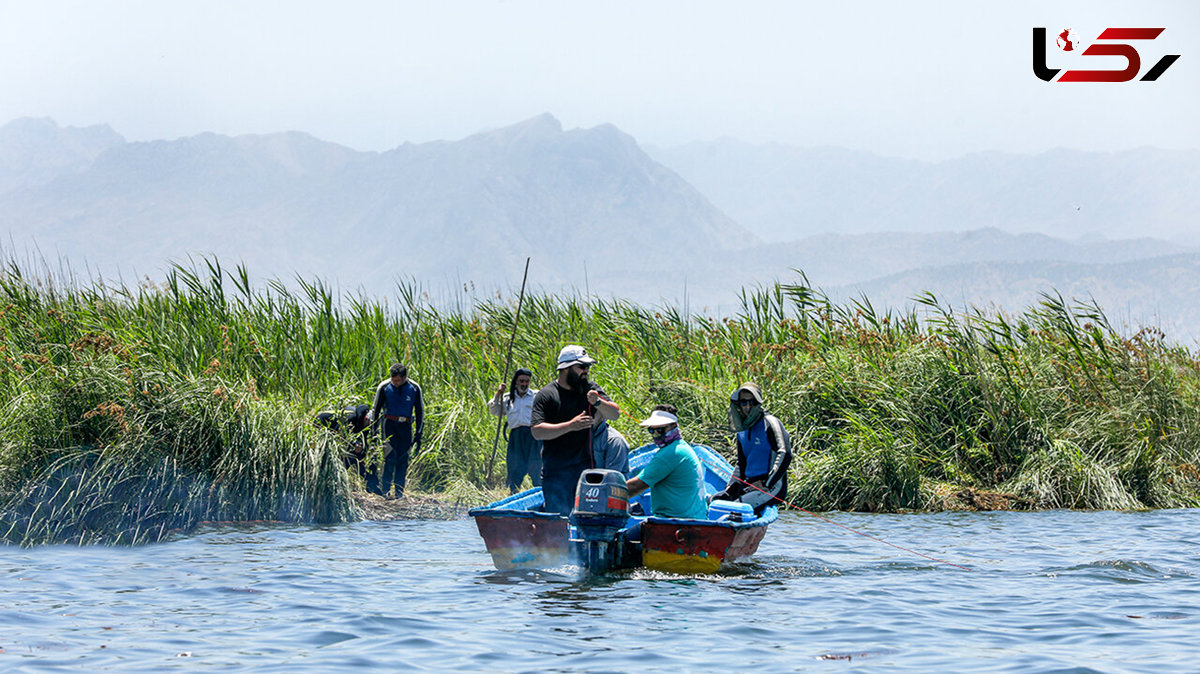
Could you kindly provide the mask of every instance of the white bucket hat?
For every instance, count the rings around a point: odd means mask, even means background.
[[[661,427],[679,423],[678,422],[677,416],[661,410],[654,410],[648,418],[640,422],[640,426],[647,427]]]
[[[562,370],[577,364],[594,364],[596,361],[588,356],[585,348],[578,345],[569,345],[564,347],[560,352],[558,358],[557,370]]]

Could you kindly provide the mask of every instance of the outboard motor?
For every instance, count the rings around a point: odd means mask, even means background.
[[[592,571],[601,572],[614,568],[620,563],[622,552],[622,542],[618,533],[628,522],[628,493],[624,476],[620,472],[603,469],[588,469],[582,473],[577,488],[574,508],[570,516],[570,522],[577,532],[577,537],[572,540],[580,564]]]

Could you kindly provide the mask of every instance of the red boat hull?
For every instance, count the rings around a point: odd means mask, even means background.
[[[566,517],[541,517],[476,514],[475,518],[476,524],[496,567],[502,571],[520,568],[550,568],[567,563],[569,558],[568,539],[568,526]]]
[[[654,521],[653,517],[642,525],[642,563],[648,568],[682,574],[713,573],[725,562],[730,562],[753,555],[766,532],[766,526],[738,528],[713,524]]]

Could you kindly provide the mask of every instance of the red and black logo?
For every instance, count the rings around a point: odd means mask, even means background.
[[[1165,28],[1107,28],[1097,37],[1095,42],[1081,52],[1080,56],[1120,56],[1126,60],[1126,67],[1121,70],[1067,70],[1055,79],[1061,70],[1046,67],[1047,41],[1045,27],[1034,27],[1033,32],[1033,71],[1037,77],[1047,82],[1127,82],[1136,78],[1141,70],[1141,58],[1136,48],[1123,41],[1154,40],[1163,32]],[[1144,82],[1155,81],[1178,59],[1180,55],[1164,55],[1139,79]],[[1060,50],[1067,52],[1078,51],[1080,44],[1072,30],[1067,28],[1056,36],[1056,44]]]

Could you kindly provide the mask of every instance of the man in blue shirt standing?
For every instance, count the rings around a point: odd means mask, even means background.
[[[397,363],[390,366],[389,377],[378,385],[370,416],[373,423],[382,422],[382,435],[390,447],[385,459],[381,487],[382,495],[388,499],[394,479],[396,489],[396,498],[402,497],[406,481],[406,475],[410,457],[410,450],[420,445],[423,431],[424,411],[421,389],[416,383],[408,379],[406,366]]]

